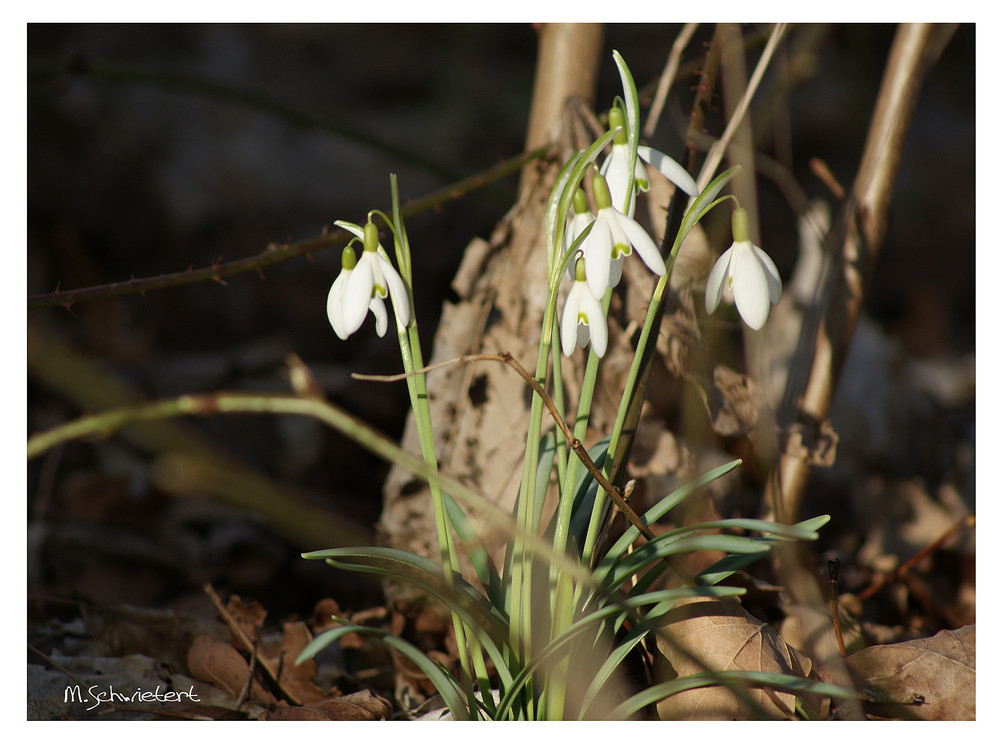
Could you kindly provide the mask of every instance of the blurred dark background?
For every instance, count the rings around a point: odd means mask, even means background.
[[[28,296],[208,266],[261,252],[268,244],[316,237],[337,218],[361,223],[369,209],[389,209],[389,172],[398,173],[402,199],[415,198],[522,152],[528,117],[537,38],[530,24],[466,25],[32,25],[28,27]],[[29,588],[33,596],[205,608],[199,588],[204,582],[263,602],[273,613],[306,612],[319,597],[334,596],[357,606],[378,601],[378,586],[297,559],[303,544],[274,532],[271,525],[205,499],[171,496],[148,478],[148,456],[126,440],[68,444],[28,464]],[[287,391],[283,359],[294,351],[313,369],[328,396],[390,436],[401,435],[407,400],[404,386],[351,382],[349,372],[397,372],[399,355],[391,335],[377,339],[370,320],[346,343],[334,336],[325,316],[325,298],[341,262],[339,247],[215,283],[198,284],[29,313],[29,323],[151,398],[224,389]],[[974,360],[975,26],[962,26],[928,77],[914,117],[867,313],[903,356],[953,364]],[[791,156],[794,176],[808,197],[830,197],[808,168],[809,158],[821,157],[846,186],[853,178],[894,27],[887,24],[792,28],[799,82],[780,111],[788,140],[761,148]],[[192,426],[235,459],[366,529],[378,518],[383,467],[361,450],[307,420],[246,416],[200,420]],[[462,251],[474,236],[486,237],[512,203],[517,178],[509,179],[409,221],[419,321],[428,347]],[[621,51],[641,89],[660,75],[678,25],[608,25],[597,106],[604,110],[621,88],[610,50]],[[795,216],[779,189],[761,179],[762,237],[784,276],[791,272],[797,253]],[[28,432],[50,427],[85,411],[66,392],[28,377]],[[681,77],[653,144],[676,153],[694,79]],[[947,429],[974,445],[973,396],[966,393]],[[302,114],[377,138],[404,153],[391,153],[326,127],[302,124]],[[242,91],[283,105],[287,112],[266,111],[231,96]],[[198,92],[192,78],[223,85],[231,94]],[[685,57],[694,61],[711,31],[705,26]]]

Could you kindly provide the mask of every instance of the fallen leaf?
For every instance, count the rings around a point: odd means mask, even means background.
[[[235,623],[251,643],[258,639],[258,629],[263,625],[266,618],[266,609],[260,604],[256,602],[243,602],[238,595],[231,595],[226,605],[227,610]]]
[[[865,713],[872,718],[973,721],[976,717],[975,624],[951,631],[942,631],[931,637],[894,644],[872,646],[850,655],[846,661],[849,672],[856,680]],[[817,670],[821,677],[832,679],[832,670],[827,666]]]
[[[203,635],[195,638],[187,654],[187,663],[192,677],[212,685],[234,696],[239,696],[248,678],[249,665],[242,655],[230,644]],[[255,678],[252,682],[249,698],[256,702],[267,704],[274,702],[274,698]]]
[[[280,706],[262,715],[262,720],[277,721],[326,721],[331,719],[324,712],[312,707],[286,706]]]
[[[299,705],[309,705],[331,697],[314,683],[318,671],[315,661],[311,659],[297,665],[295,661],[304,648],[311,642],[312,637],[305,623],[299,621],[286,623],[283,627],[283,636],[281,641],[264,646],[259,658],[272,674],[277,676],[280,687],[289,700]]]
[[[680,678],[707,671],[755,671],[785,674],[804,677],[811,672],[811,662],[786,644],[772,628],[753,617],[733,598],[720,599],[699,597],[685,600],[675,607],[672,620],[658,631],[657,640],[660,651]],[[713,686],[682,691],[661,701],[656,708],[661,719],[709,720],[788,719],[795,716],[796,695],[769,688],[745,688],[752,707],[729,687]]]

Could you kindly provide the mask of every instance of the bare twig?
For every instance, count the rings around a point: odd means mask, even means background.
[[[857,176],[830,239],[835,265],[819,301],[804,324],[799,346],[789,369],[788,385],[779,412],[779,427],[786,428],[795,423],[821,425],[827,416],[848,348],[871,279],[875,261],[886,230],[891,198],[905,139],[923,78],[955,31],[956,25],[904,24],[899,27],[891,49]],[[768,500],[780,521],[794,524],[810,468],[807,458],[786,453],[781,456],[768,484]]]
[[[915,565],[949,541],[952,537],[964,529],[973,527],[975,523],[975,516],[969,514],[955,523],[934,541],[926,546],[890,574],[871,584],[858,594],[858,600],[862,602],[868,599],[887,585],[898,580],[905,578]]]
[[[829,572],[830,594],[830,608],[833,627],[841,657],[847,659],[847,652],[842,633],[839,610],[839,579],[840,563],[839,559],[834,559],[827,562]]]
[[[657,87],[642,134],[649,139],[655,131],[666,100],[667,95],[676,77],[681,57],[691,38],[700,24],[687,22],[674,41],[663,72],[660,77]]]
[[[31,296],[28,300],[28,310],[59,307],[70,309],[73,305],[98,299],[105,299],[201,282],[223,283],[224,278],[252,271],[260,273],[262,269],[280,262],[312,254],[343,243],[352,235],[340,229],[335,232],[294,242],[272,243],[263,252],[237,260],[224,263],[220,262],[199,269],[191,268],[184,271],[66,291],[59,291]],[[547,148],[537,148],[505,160],[496,165],[409,203],[400,212],[406,218],[440,206],[470,193],[518,171],[527,164],[546,155]]]
[[[590,473],[607,493],[619,509],[648,541],[654,537],[649,528],[628,504],[627,500],[605,476],[592,460],[582,443],[573,433],[559,412],[551,397],[534,377],[509,353],[491,354],[484,354],[467,355],[431,365],[412,372],[395,375],[352,375],[355,379],[388,382],[405,379],[410,376],[447,366],[476,361],[494,361],[508,365],[524,379],[540,397],[572,449]]]
[[[747,84],[745,93],[735,108],[721,137],[713,145],[708,154],[700,172],[698,180],[698,186],[700,190],[704,190],[713,178],[729,143],[740,126],[773,55],[778,43],[782,37],[787,25],[779,23],[775,25],[751,77]]]

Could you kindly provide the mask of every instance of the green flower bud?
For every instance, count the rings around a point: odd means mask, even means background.
[[[628,141],[627,131],[624,113],[619,107],[615,106],[609,112],[609,130],[613,130],[617,127],[622,128],[615,136],[613,142],[616,145],[627,145]]]
[[[732,217],[732,231],[734,243],[747,242],[750,240],[748,216],[746,209],[741,207],[734,210]]]
[[[373,222],[369,221],[365,224],[364,231],[364,248],[366,252],[376,252],[379,244],[379,233],[376,226]]]
[[[582,189],[578,188],[574,194],[573,203],[574,212],[578,215],[584,215],[589,209],[586,193]]]
[[[612,197],[606,180],[603,175],[596,173],[593,178],[592,187],[595,203],[598,211],[612,207]]]

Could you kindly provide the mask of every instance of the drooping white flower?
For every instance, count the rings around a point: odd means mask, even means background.
[[[327,312],[331,325],[338,337],[345,340],[360,328],[370,310],[374,314],[377,334],[383,337],[387,329],[388,318],[384,301],[387,296],[391,297],[398,325],[403,328],[409,324],[410,310],[409,299],[403,281],[378,244],[378,230],[372,222],[367,222],[363,232],[364,250],[359,260],[349,245],[342,254],[342,270],[333,284],[328,295]]]
[[[620,280],[623,259],[632,253],[633,246],[647,266],[656,274],[662,276],[666,271],[665,264],[658,248],[640,224],[614,207],[607,182],[601,174],[595,174],[592,185],[595,203],[598,209],[596,218],[590,233],[582,244],[586,275],[586,281],[594,298],[601,299],[609,286],[616,286]]]
[[[779,303],[782,292],[782,283],[776,267],[768,255],[750,241],[746,209],[738,208],[734,211],[732,221],[734,243],[719,258],[709,275],[706,285],[705,305],[709,315],[715,311],[723,297],[734,301],[739,314],[750,328],[758,331],[767,322],[771,304]]]
[[[585,348],[589,342],[595,354],[599,357],[603,357],[607,349],[608,337],[607,323],[601,303],[591,293],[585,278],[584,260],[577,258],[575,268],[575,280],[566,298],[560,331],[563,353],[570,358],[575,347]]]
[[[628,215],[633,217],[635,209],[635,196],[640,192],[646,192],[649,188],[648,174],[643,162],[650,165],[688,195],[697,196],[698,190],[696,182],[680,164],[664,153],[646,146],[639,146],[635,166],[633,196],[630,202]],[[607,181],[611,193],[613,205],[621,211],[624,204],[629,175],[629,156],[627,136],[624,131],[625,121],[624,115],[619,107],[613,107],[609,113],[609,128],[620,126],[624,129],[615,136],[609,155],[602,164],[600,171]]]

